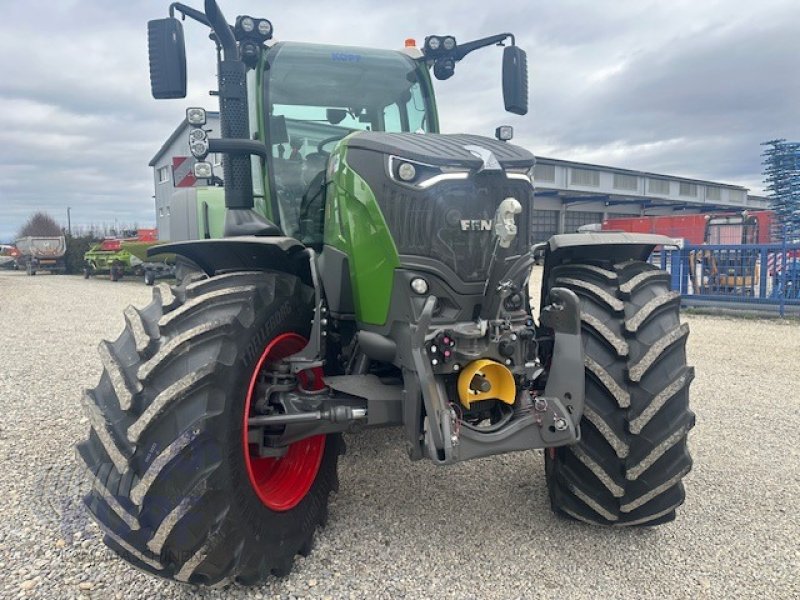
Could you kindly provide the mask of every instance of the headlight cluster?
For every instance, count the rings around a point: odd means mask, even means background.
[[[425,38],[425,42],[423,48],[426,58],[433,59],[433,71],[436,78],[440,80],[445,80],[450,78],[454,74],[455,66],[455,61],[454,52],[457,46],[456,39],[451,35],[444,36],[432,35]]]
[[[255,38],[256,41],[261,42],[271,39],[273,32],[273,27],[271,22],[266,19],[258,19],[248,16],[239,16],[236,20],[234,31],[235,37],[240,41],[246,38]]]
[[[445,53],[451,52],[456,48],[457,44],[455,38],[449,35],[445,36],[432,35],[425,38],[424,48],[425,54],[433,56]]]
[[[205,158],[209,152],[209,144],[206,130],[199,128],[192,128],[189,133],[189,148],[191,153],[196,159],[201,160]]]
[[[258,19],[248,16],[238,16],[234,28],[234,34],[236,38],[240,43],[240,51],[242,60],[249,68],[255,68],[259,59],[259,49],[263,43],[272,38],[273,32],[273,27],[270,21],[266,19]]]
[[[396,182],[417,188],[426,189],[442,181],[451,180],[468,179],[469,171],[431,165],[390,155],[388,163],[389,176]]]
[[[207,123],[207,117],[206,112],[203,108],[195,107],[191,107],[186,110],[186,122],[193,127],[189,130],[189,148],[192,155],[197,161],[193,166],[193,174],[198,179],[211,179],[213,176],[213,166],[204,160],[207,156],[209,152],[209,146],[208,133],[202,127]]]

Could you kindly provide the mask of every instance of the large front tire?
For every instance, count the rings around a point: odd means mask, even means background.
[[[581,426],[581,441],[575,446],[548,450],[545,455],[546,474],[552,509],[557,513],[594,524],[621,526],[654,525],[674,520],[676,508],[684,502],[685,495],[682,480],[693,464],[687,448],[687,435],[696,420],[688,405],[688,387],[694,377],[694,369],[687,366],[685,348],[688,326],[679,322],[680,294],[670,291],[668,274],[644,262],[630,261],[619,264],[569,264],[555,268],[548,283],[572,289],[581,299],[582,330],[585,358],[586,403]]]
[[[254,383],[264,362],[281,357],[274,354],[275,340],[301,340],[309,328],[314,293],[293,276],[265,271],[220,275],[173,288],[161,283],[154,288],[154,301],[141,311],[129,307],[125,312],[126,328],[116,341],[99,344],[105,369],[97,387],[86,391],[83,399],[92,427],[88,440],[77,447],[93,478],[93,487],[86,499],[87,506],[105,534],[105,542],[116,552],[139,568],[167,578],[204,585],[233,580],[246,584],[258,583],[271,574],[288,574],[296,553],[309,553],[315,529],[326,520],[329,493],[338,486],[336,470],[341,441],[338,434],[298,443],[304,448],[290,447],[285,458],[294,457],[296,463],[277,463],[265,475],[301,469],[306,474],[298,480],[307,487],[299,492],[290,488],[295,478],[271,479],[282,491],[283,503],[268,505],[262,489],[252,481],[245,428],[246,414]],[[283,343],[282,354],[294,351]]]

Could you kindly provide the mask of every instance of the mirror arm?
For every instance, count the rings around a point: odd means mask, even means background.
[[[209,138],[209,153],[237,154],[242,155],[256,155],[262,158],[266,159],[268,155],[268,149],[264,143],[256,140],[251,140],[231,138]]]
[[[169,14],[171,18],[174,18],[176,10],[181,13],[183,19],[188,17],[210,28],[215,34],[212,38],[216,44],[218,51],[222,48],[219,35],[216,34],[216,29],[212,22],[206,14],[202,12],[178,2],[173,2],[169,7]],[[226,25],[229,32],[230,26],[225,23],[224,17],[219,20]],[[230,50],[235,54],[235,47],[229,47]],[[223,36],[225,35],[223,27]],[[218,63],[220,58],[218,55]]]
[[[478,49],[491,45],[502,45],[502,42],[508,38],[511,40],[511,45],[515,45],[515,38],[513,34],[509,33],[503,33],[458,45],[452,55],[452,57],[455,61],[459,61],[465,57],[468,54]]]
[[[232,29],[225,19],[224,16],[215,0],[205,0],[205,13],[212,29],[216,36],[219,44],[222,46],[226,60],[239,60],[237,44]]]
[[[174,18],[175,10],[179,11],[184,19],[188,17],[211,28],[211,24],[205,14],[202,12],[185,5],[179,2],[173,2],[169,7],[169,17]]]

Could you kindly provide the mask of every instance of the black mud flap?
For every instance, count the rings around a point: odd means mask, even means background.
[[[211,239],[169,243],[148,249],[148,257],[166,253],[173,253],[189,259],[210,276],[226,272],[257,270],[273,270],[297,275],[304,280],[310,279],[308,259],[304,252],[305,246],[295,238],[279,236],[241,236],[231,238]]]
[[[568,234],[561,234],[550,237],[546,245],[544,267],[541,289],[541,304],[548,302],[548,292],[551,285],[550,275],[557,266],[568,263],[594,261],[605,261],[622,262],[628,260],[646,261],[656,246],[677,247],[677,241],[664,235],[605,231]]]

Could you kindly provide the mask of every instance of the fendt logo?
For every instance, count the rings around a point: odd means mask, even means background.
[[[353,63],[361,61],[361,55],[357,54],[346,53],[340,52],[335,52],[331,54],[331,59],[336,62],[346,62]]]
[[[460,222],[462,231],[492,231],[493,221],[494,220],[469,219],[467,220],[461,220]]]

